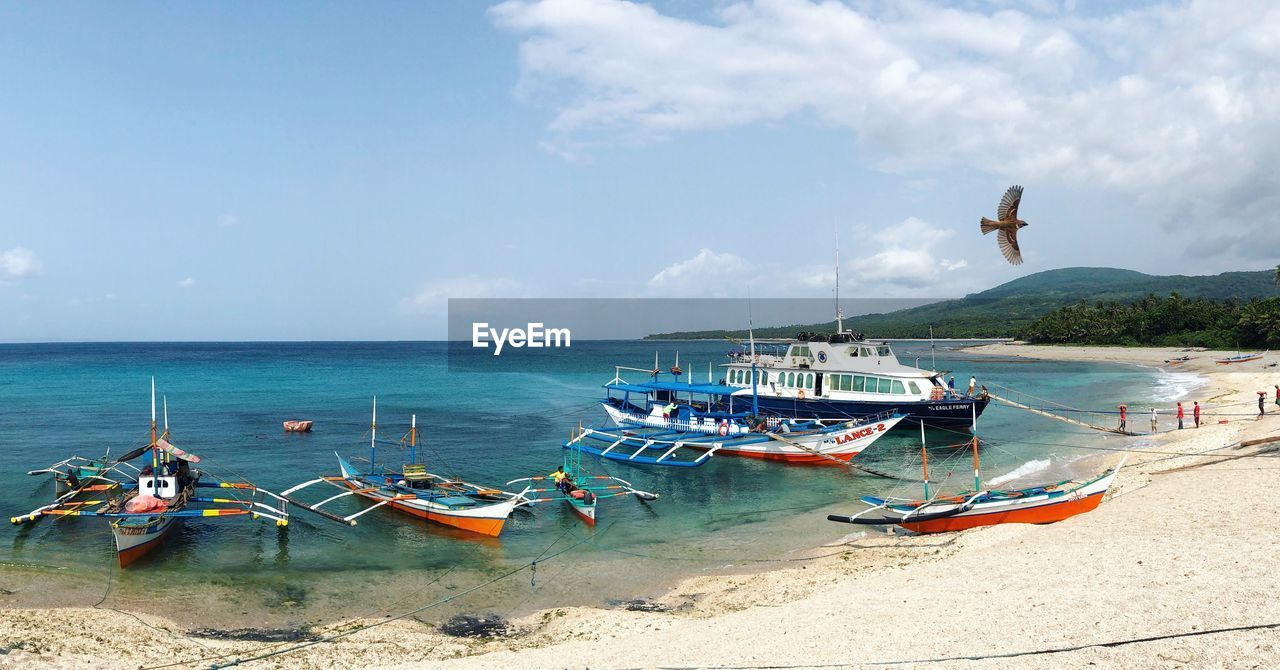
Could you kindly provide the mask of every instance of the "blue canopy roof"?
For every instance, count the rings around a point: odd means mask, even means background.
[[[693,384],[675,381],[654,381],[636,384],[626,383],[613,383],[604,385],[607,389],[635,393],[651,393],[657,391],[668,391],[684,393],[694,393],[712,395],[730,395],[741,388],[720,384]]]

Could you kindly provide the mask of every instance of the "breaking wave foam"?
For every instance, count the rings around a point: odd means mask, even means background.
[[[1192,373],[1164,373],[1157,377],[1152,393],[1155,401],[1176,401],[1185,398],[1193,391],[1207,384],[1207,380],[1199,375]]]
[[[1015,480],[1047,469],[1052,462],[1048,459],[1029,461],[1010,472],[991,479],[986,483],[992,486],[998,486],[1006,482]]]

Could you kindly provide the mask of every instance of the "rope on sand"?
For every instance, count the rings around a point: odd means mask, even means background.
[[[1094,648],[1113,648],[1142,643],[1228,633],[1280,628],[1280,622],[1235,626],[1108,641],[1014,652],[966,655],[905,660],[845,662],[820,664],[811,663],[776,665],[721,665],[696,667],[711,667],[717,670],[787,670],[795,668],[837,668],[875,666],[889,666],[1015,658],[1071,652]],[[656,666],[662,670],[693,670],[692,666]]]

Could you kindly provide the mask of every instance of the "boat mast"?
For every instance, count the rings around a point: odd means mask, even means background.
[[[411,416],[411,428],[409,436],[410,444],[410,463],[416,463],[416,417],[416,413]]]
[[[167,396],[162,396],[163,422],[163,431],[161,435],[161,438],[167,441],[169,437],[169,427],[167,417]],[[162,460],[167,463],[171,460],[170,455],[167,451]]]
[[[975,493],[980,491],[981,487],[981,482],[979,472],[979,459],[978,454],[979,438],[975,435],[972,439],[973,456],[974,466],[974,489]]]
[[[922,450],[923,476],[924,492],[924,498],[926,502],[930,499],[929,490],[929,481],[928,470],[927,451],[924,422],[921,420],[920,425],[921,430]]]
[[[931,370],[936,373],[937,369],[936,360],[936,352],[934,340],[933,328],[931,324],[929,328],[930,335],[931,357]]]
[[[152,467],[152,494],[158,493],[158,456],[157,433],[155,393],[155,389],[154,376],[151,379],[151,422],[150,427],[151,433]]]
[[[979,491],[981,486],[979,470],[979,458],[978,453],[979,439],[976,433],[976,398],[971,407],[973,414],[973,419],[972,428],[974,433],[972,441],[974,468],[974,479],[975,483],[974,488],[975,493]]]
[[[376,395],[373,398],[373,408],[371,428],[370,459],[370,474],[374,469],[376,444]]]
[[[752,415],[758,417],[759,415],[759,410],[757,392],[757,366],[754,342],[753,325],[753,321],[751,311],[750,297],[748,297],[749,319],[749,336],[751,363],[752,399]]]

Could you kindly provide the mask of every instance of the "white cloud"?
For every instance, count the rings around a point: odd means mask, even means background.
[[[967,287],[969,282],[956,283],[953,271],[967,267],[967,260],[940,258],[938,252],[953,233],[915,218],[909,218],[900,223],[874,232],[861,228],[855,238],[864,241],[860,249],[871,253],[842,262],[842,275],[846,289],[853,288],[855,293],[887,298],[953,295],[957,289]],[[798,272],[794,265],[756,258],[747,259],[732,253],[703,248],[691,258],[674,263],[657,272],[646,284],[651,293],[663,297],[746,297],[749,288],[756,297],[814,297],[829,295],[835,284],[835,265],[815,259]],[[813,251],[820,256],[833,249]]]
[[[31,250],[21,246],[17,246],[11,249],[0,252],[0,280],[16,280],[41,275],[43,271],[43,264]]]
[[[945,280],[944,274],[967,266],[967,261],[938,258],[936,251],[939,246],[955,233],[931,225],[911,216],[897,225],[889,226],[868,236],[878,249],[874,254],[855,258],[850,264],[855,279],[862,285],[911,289],[928,289],[936,287]]]
[[[193,287],[195,284],[195,280],[191,277],[187,277],[187,278],[180,280],[177,284],[178,287],[184,289]]]
[[[231,214],[225,214],[219,218],[219,225],[224,226],[237,226],[240,222],[239,217]]]
[[[503,277],[482,277],[474,274],[461,277],[435,280],[425,285],[416,293],[400,300],[399,308],[402,313],[443,313],[449,298],[524,298],[528,292],[526,286],[514,280]]]
[[[797,119],[851,130],[884,170],[900,172],[956,166],[988,172],[1017,182],[1099,186],[1132,198],[1172,228],[1213,225],[1221,238],[1205,251],[1257,257],[1280,246],[1280,113],[1280,5],[1236,1],[1159,4],[1086,17],[1048,6],[987,12],[917,0],[883,4],[766,0],[721,3],[705,20],[664,15],[651,6],[618,0],[509,0],[489,10],[495,25],[521,36],[519,95],[556,109],[544,146],[580,160],[583,152],[600,146],[665,139],[679,133]],[[897,252],[886,257],[904,269],[921,261]]]
[[[665,267],[648,280],[647,285],[654,292],[665,297],[697,296],[702,297],[722,297],[728,295],[737,295],[743,292],[752,273],[752,264],[731,253],[717,253],[704,247],[694,257]]]

